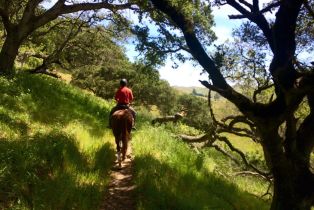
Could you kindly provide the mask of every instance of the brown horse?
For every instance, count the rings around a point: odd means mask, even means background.
[[[111,126],[113,133],[115,137],[116,146],[118,157],[119,167],[121,167],[121,164],[123,160],[125,160],[128,147],[128,143],[131,138],[131,133],[133,117],[131,112],[127,109],[123,109],[114,112],[111,117]],[[121,158],[121,154],[122,152],[122,156]]]

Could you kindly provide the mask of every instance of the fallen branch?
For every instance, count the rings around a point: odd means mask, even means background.
[[[248,176],[246,175],[253,176],[257,176],[262,178],[268,181],[270,180],[270,178],[263,175],[257,172],[249,171],[242,171],[234,173],[235,176]]]
[[[158,117],[152,120],[152,125],[155,125],[156,123],[163,124],[161,123],[171,122],[175,122],[175,123],[182,119],[183,118],[182,114],[178,113],[176,113],[176,114],[172,116]]]
[[[198,143],[207,142],[205,141],[209,140],[209,136],[207,134],[203,134],[198,136],[190,136],[182,134],[178,136],[184,141],[190,143]]]
[[[38,68],[35,69],[30,71],[31,74],[44,74],[55,78],[59,78],[57,79],[61,78],[60,74],[59,76],[57,72],[50,71],[44,68],[40,68],[36,69]]]

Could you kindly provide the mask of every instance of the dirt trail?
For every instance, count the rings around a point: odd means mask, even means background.
[[[135,203],[134,194],[135,186],[133,182],[133,169],[132,165],[133,161],[130,159],[126,159],[122,164],[122,169],[118,170],[118,165],[116,162],[110,173],[110,180],[107,191],[102,204],[99,210],[135,210]]]

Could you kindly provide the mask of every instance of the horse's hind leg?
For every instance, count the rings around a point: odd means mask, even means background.
[[[120,140],[116,138],[115,140],[116,142],[117,156],[118,163],[120,168],[121,168],[122,164],[121,149],[121,144],[120,146],[121,141]]]
[[[126,158],[126,156],[128,148],[128,143],[127,139],[123,139],[122,154],[122,160],[125,160]]]

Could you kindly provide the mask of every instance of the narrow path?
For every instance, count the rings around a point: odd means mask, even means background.
[[[122,169],[118,170],[118,165],[116,162],[110,173],[110,180],[107,191],[102,204],[99,210],[135,210],[136,206],[134,195],[135,186],[133,182],[133,169],[132,165],[133,161],[130,159],[126,159],[122,164]]]

